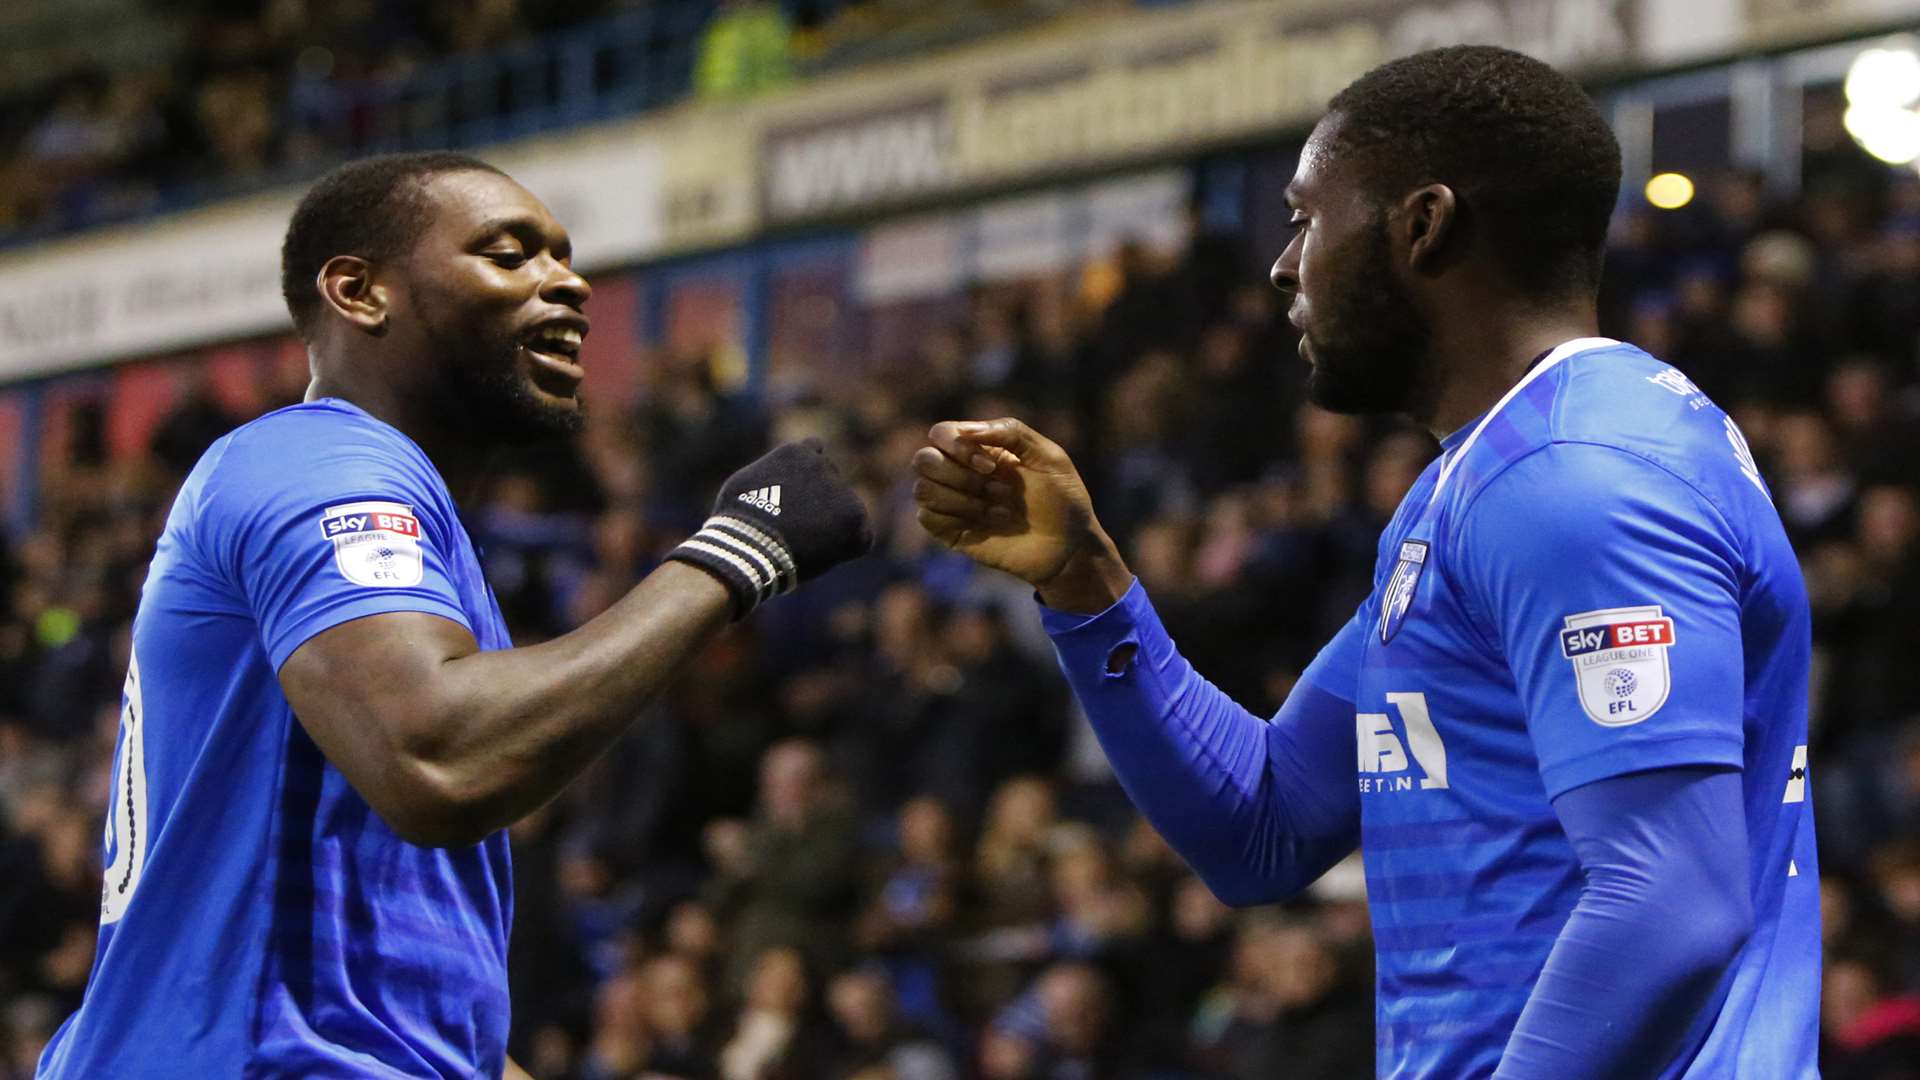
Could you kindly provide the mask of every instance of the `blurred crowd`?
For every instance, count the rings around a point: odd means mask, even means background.
[[[1351,859],[1294,902],[1240,912],[1224,908],[1129,807],[1059,679],[1028,592],[934,547],[914,522],[905,465],[934,419],[1018,413],[1066,445],[1185,654],[1248,708],[1269,713],[1370,586],[1377,534],[1436,446],[1401,422],[1340,417],[1309,407],[1280,302],[1240,238],[1202,229],[1176,254],[1132,246],[1069,273],[977,289],[961,317],[917,335],[911,355],[868,358],[861,375],[780,366],[755,393],[726,392],[713,356],[658,354],[636,401],[601,401],[579,445],[511,455],[467,518],[519,641],[549,638],[605,609],[699,521],[721,479],[770,443],[811,433],[826,437],[875,510],[877,550],[733,627],[577,784],[512,830],[518,909],[512,946],[513,1054],[542,1079],[1046,1080],[1358,1077],[1372,1073],[1371,946],[1361,873]],[[1744,174],[1715,178],[1686,212],[1622,214],[1610,265],[1605,328],[1672,360],[1739,418],[1803,560],[1816,618],[1812,771],[1823,858],[1825,1075],[1836,1080],[1912,1077],[1920,1045],[1920,492],[1920,181],[1844,160],[1811,169],[1805,195],[1781,204]],[[0,562],[0,1077],[28,1077],[41,1042],[81,997],[95,939],[100,841],[130,617],[172,487],[206,444],[243,418],[196,393],[164,422],[146,456],[114,457],[83,410],[47,470],[38,518]]]
[[[713,96],[758,92],[819,69],[946,45],[1069,12],[1082,15],[1131,0],[967,0],[934,5],[900,0],[99,0],[126,6],[128,18],[166,42],[144,64],[101,66],[86,38],[114,27],[77,26],[73,47],[30,59],[35,76],[0,85],[0,241],[23,240],[201,203],[217,196],[315,175],[330,164],[370,149],[436,149],[452,138],[491,137],[602,114],[608,104],[630,112],[664,105],[697,89]],[[636,35],[622,51],[591,54],[543,50],[571,32]],[[456,61],[466,64],[456,90],[421,80],[428,68]],[[0,72],[17,65],[0,27]],[[496,62],[495,78],[475,75]]]
[[[626,0],[167,0],[128,0],[177,34],[177,49],[147,65],[101,69],[88,61],[86,49],[0,100],[0,235],[51,232],[158,210],[199,197],[315,170],[364,144],[375,133],[365,92],[400,80],[438,58],[479,56],[540,33],[562,30],[613,11]],[[684,7],[703,0],[673,0]]]

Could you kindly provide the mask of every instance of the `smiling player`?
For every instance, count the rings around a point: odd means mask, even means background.
[[[1377,1067],[1382,1078],[1815,1077],[1820,961],[1817,868],[1805,773],[1810,612],[1795,558],[1739,429],[1681,373],[1634,347],[1595,336],[1600,257],[1621,174],[1618,146],[1589,98],[1546,65],[1495,47],[1457,47],[1418,54],[1374,69],[1337,96],[1307,142],[1287,193],[1298,230],[1271,273],[1292,304],[1314,401],[1338,412],[1406,414],[1435,434],[1444,452],[1410,489],[1381,540],[1372,596],[1312,664],[1272,721],[1248,714],[1182,659],[1096,517],[1080,478],[1061,448],[1014,420],[939,424],[915,459],[921,522],[946,544],[1036,585],[1062,664],[1129,795],[1223,899],[1254,904],[1297,893],[1358,844],[1364,856],[1378,960]]]
[[[306,402],[262,417],[213,444],[182,485],[157,548],[135,619],[109,815],[101,932],[84,1004],[49,1042],[41,1077],[501,1077],[509,1024],[505,956],[512,904],[507,825],[546,802],[619,735],[640,709],[726,621],[867,547],[865,510],[816,445],[784,445],[729,478],[709,522],[609,611],[558,640],[514,650],[457,508],[492,447],[578,431],[588,283],[571,269],[569,236],[540,202],[495,168],[456,154],[374,158],[335,170],[295,210],[283,249],[283,291],[314,372]]]

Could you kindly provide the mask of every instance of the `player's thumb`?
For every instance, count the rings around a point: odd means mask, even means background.
[[[955,424],[955,434],[962,439],[981,445],[1001,448],[1009,451],[1025,463],[1041,465],[1053,464],[1063,454],[1058,446],[1017,418],[1005,417],[986,421],[963,421]]]

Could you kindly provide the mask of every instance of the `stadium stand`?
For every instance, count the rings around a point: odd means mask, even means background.
[[[390,2],[295,0],[87,0],[83,4],[22,0],[0,20],[0,242],[28,239],[188,206],[315,175],[338,160],[364,153],[487,143],[664,106],[693,93],[732,97],[776,87],[786,78],[938,48],[1068,15],[1083,17],[1107,5],[1038,0],[988,0],[934,5],[878,0],[809,0],[786,4],[741,0],[397,0]],[[104,48],[94,44],[95,27],[109,27]]]
[[[1185,654],[1251,709],[1269,711],[1369,587],[1379,528],[1436,448],[1411,426],[1333,416],[1308,405],[1259,230],[1224,226],[1197,189],[1171,243],[1138,239],[891,305],[850,296],[846,251],[822,285],[803,262],[758,316],[744,313],[733,281],[647,269],[596,278],[592,425],[579,447],[513,458],[467,517],[517,639],[546,639],[606,608],[700,521],[716,484],[774,440],[820,433],[853,468],[881,531],[875,553],[741,623],[578,784],[514,828],[513,1055],[539,1078],[1179,1078],[1368,1076],[1372,1063],[1371,940],[1357,866],[1342,866],[1295,904],[1236,913],[1216,901],[1125,802],[1060,684],[1028,594],[939,550],[914,523],[903,466],[934,419],[1018,413],[1067,444]],[[1811,100],[1799,183],[1785,192],[1751,169],[1695,170],[1700,196],[1680,211],[1624,206],[1609,256],[1605,331],[1672,361],[1738,418],[1802,558],[1816,618],[1813,739],[1827,958],[1823,1071],[1832,1080],[1893,1078],[1920,1057],[1920,409],[1920,177],[1867,158]],[[497,140],[659,106],[700,90],[722,97],[754,89],[702,52],[704,31],[754,5],[499,2],[284,4],[181,0],[191,31],[88,63],[8,69],[0,148],[0,238],[31,238],[267,186],[367,149]],[[0,401],[0,442],[14,446],[0,549],[0,1080],[25,1080],[51,1030],[77,1005],[93,954],[105,806],[132,611],[173,487],[213,438],[304,392],[305,357],[284,333],[51,380]],[[982,3],[965,18],[916,23],[910,3],[792,4],[793,49],[771,84],[1061,17],[1056,4]],[[754,319],[772,321],[768,356],[744,356]],[[60,5],[102,19],[114,2]]]

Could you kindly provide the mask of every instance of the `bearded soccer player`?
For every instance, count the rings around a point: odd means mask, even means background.
[[[1310,666],[1276,716],[1262,720],[1226,698],[1183,660],[1094,513],[1083,484],[1061,448],[1014,420],[940,423],[915,459],[921,521],[946,544],[1035,585],[1062,665],[1129,795],[1224,900],[1254,904],[1293,895],[1358,845],[1363,855],[1377,946],[1377,1073],[1397,1078],[1814,1077],[1819,979],[1817,867],[1805,776],[1810,612],[1793,553],[1739,429],[1680,372],[1635,347],[1597,336],[1596,297],[1603,241],[1620,178],[1619,148],[1581,88],[1543,64],[1503,49],[1457,46],[1383,64],[1338,94],[1309,138],[1287,193],[1297,231],[1271,271],[1301,332],[1312,400],[1337,412],[1405,414],[1436,435],[1443,452],[1411,488],[1380,541],[1373,593]]]
[[[99,946],[83,1006],[54,1036],[39,1065],[42,1077],[500,1077],[508,1068],[507,944],[512,904],[507,825],[546,802],[600,753],[703,644],[758,602],[866,549],[865,510],[815,443],[782,446],[733,475],[706,524],[609,611],[554,641],[513,649],[460,512],[493,448],[576,432],[589,284],[570,267],[570,238],[544,205],[504,174],[470,157],[427,153],[345,165],[315,185],[293,214],[283,250],[283,291],[312,363],[307,401],[259,418],[213,444],[182,485],[159,543],[136,615],[115,768]]]

